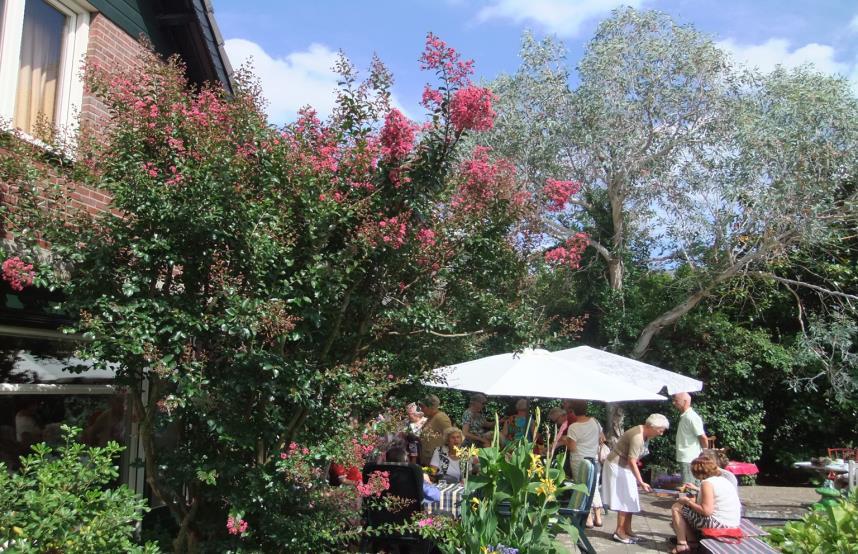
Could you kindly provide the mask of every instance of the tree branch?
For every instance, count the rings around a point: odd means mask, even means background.
[[[781,277],[768,272],[759,271],[751,272],[747,274],[772,279],[785,285],[792,285],[811,289],[822,294],[839,297],[849,300],[854,300],[858,301],[858,295],[854,295],[833,290],[801,281]]]
[[[429,330],[419,330],[403,333],[395,331],[391,331],[387,332],[387,335],[398,336],[407,336],[421,334],[423,333],[444,338],[454,338],[478,335],[486,332],[483,329],[471,332],[447,334]]]

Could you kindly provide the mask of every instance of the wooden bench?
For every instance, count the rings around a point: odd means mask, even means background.
[[[740,527],[746,537],[734,544],[723,542],[713,539],[701,539],[699,552],[713,554],[768,554],[773,553],[777,554],[777,550],[758,538],[769,534],[765,530],[746,519],[742,519]]]

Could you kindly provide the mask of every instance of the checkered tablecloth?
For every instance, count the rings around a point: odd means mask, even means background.
[[[424,503],[424,512],[431,514],[442,514],[449,515],[456,517],[460,517],[460,507],[462,500],[464,490],[464,486],[459,484],[441,484],[438,486],[440,493],[440,500],[437,502],[432,502]]]

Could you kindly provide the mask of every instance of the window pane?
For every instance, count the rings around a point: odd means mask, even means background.
[[[54,122],[66,21],[66,16],[42,0],[27,0],[25,7],[15,111],[14,116],[14,126],[36,136],[41,125],[52,126]]]
[[[61,424],[79,427],[82,431],[77,440],[91,446],[104,446],[109,441],[115,441],[126,447],[130,419],[126,415],[128,411],[127,398],[125,394],[109,395],[79,395],[54,394],[50,395],[0,395],[0,459],[9,469],[16,470],[19,465],[19,457],[31,453],[31,446],[41,441],[55,447],[62,444]],[[125,467],[126,455],[120,461],[120,467]]]

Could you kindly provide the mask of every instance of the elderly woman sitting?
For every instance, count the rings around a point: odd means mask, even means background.
[[[696,500],[682,495],[672,507],[672,522],[676,535],[676,546],[673,550],[673,554],[690,551],[688,539],[694,537],[697,530],[704,528],[736,528],[740,527],[741,505],[736,487],[720,474],[720,469],[714,460],[707,456],[700,456],[691,462],[691,470],[695,478],[701,481]]]
[[[429,466],[436,470],[439,480],[450,482],[461,482],[464,476],[463,465],[457,451],[461,446],[464,440],[463,432],[458,427],[448,427],[443,434],[443,444],[434,450]]]

